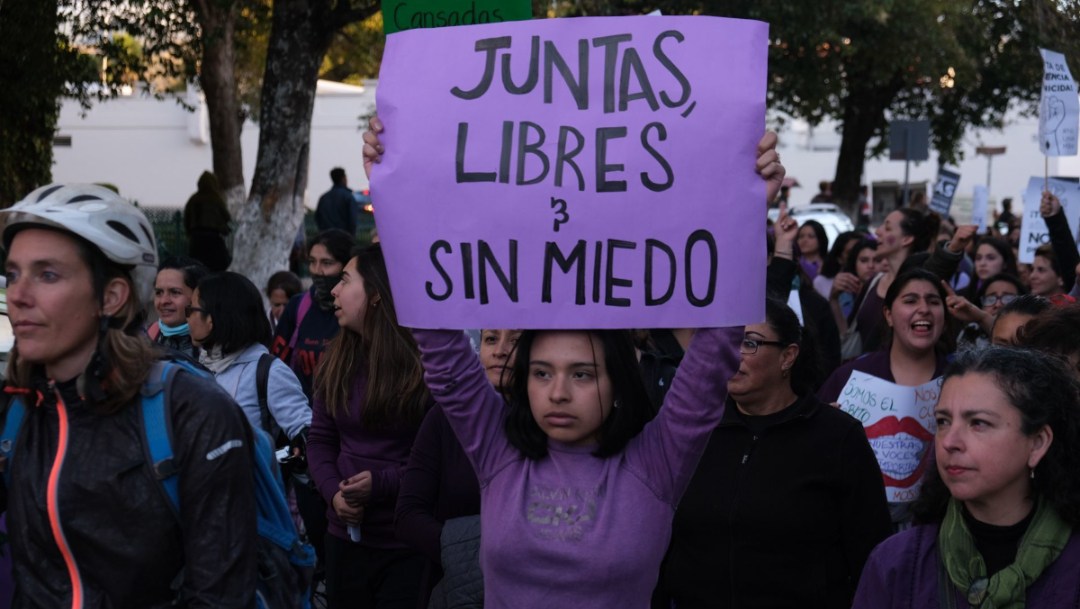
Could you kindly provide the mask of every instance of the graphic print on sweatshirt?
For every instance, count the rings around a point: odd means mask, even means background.
[[[595,526],[598,505],[603,495],[603,488],[553,487],[533,484],[528,490],[527,518],[539,539],[577,542],[583,539]]]

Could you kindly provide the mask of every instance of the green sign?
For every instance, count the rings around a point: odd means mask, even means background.
[[[385,0],[382,5],[384,30],[387,35],[400,31],[419,28],[429,28],[523,20],[532,18],[531,0]]]

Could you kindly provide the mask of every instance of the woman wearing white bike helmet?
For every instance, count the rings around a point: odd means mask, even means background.
[[[106,188],[90,185],[51,185],[36,190],[10,208],[0,211],[0,229],[6,254],[8,312],[17,342],[10,359],[7,393],[16,396],[4,408],[5,499],[16,582],[15,607],[169,607],[249,607],[254,605],[256,540],[250,432],[239,409],[214,382],[173,367],[167,376],[157,362],[159,353],[141,329],[156,272],[157,256],[152,228],[139,210]],[[174,459],[151,459],[141,405],[152,386],[164,391],[165,425],[171,435]],[[166,479],[178,480],[178,509],[167,499]]]

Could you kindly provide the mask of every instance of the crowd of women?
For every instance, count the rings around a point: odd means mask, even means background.
[[[17,339],[8,372],[7,392],[33,404],[15,445],[1,446],[18,606],[253,607],[256,574],[250,454],[240,448],[260,429],[277,441],[300,528],[317,548],[328,607],[458,607],[970,607],[1077,606],[1080,602],[1080,481],[1080,307],[1074,301],[1077,249],[1056,197],[1045,193],[1041,207],[1052,237],[1025,273],[1008,239],[906,207],[891,212],[873,234],[844,233],[829,244],[820,224],[798,224],[784,209],[767,231],[770,251],[764,321],[736,328],[639,332],[482,329],[475,347],[462,331],[411,330],[400,325],[380,245],[357,249],[343,231],[322,232],[309,245],[310,289],[289,273],[276,273],[262,291],[237,272],[211,273],[194,259],[157,260],[151,231],[142,213],[102,187],[52,186],[36,191],[1,215],[10,314]],[[930,460],[916,502],[887,503],[881,468],[861,423],[835,405],[854,370],[912,388],[943,377]],[[179,519],[153,487],[161,466],[140,451],[138,402],[157,360],[171,358],[208,374],[178,372],[167,393],[181,485]],[[756,167],[773,201],[785,176],[770,132],[760,141]],[[376,117],[365,135],[365,166],[382,161],[382,124]],[[158,321],[143,323],[147,304]]]

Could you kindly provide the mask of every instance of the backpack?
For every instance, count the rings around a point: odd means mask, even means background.
[[[261,425],[262,429],[266,432],[273,442],[275,447],[287,445],[288,439],[270,412],[268,404],[268,386],[271,367],[276,357],[269,353],[263,353],[257,362],[256,375],[256,383]]]
[[[253,428],[253,463],[257,512],[257,563],[256,606],[260,609],[294,608],[309,609],[312,578],[315,564],[314,548],[300,540],[291,516],[270,438],[262,430]],[[201,378],[212,380],[207,373],[184,362],[162,361],[152,367],[149,378],[143,387],[139,416],[144,432],[144,449],[153,474],[174,514],[179,518],[179,471],[173,462],[174,455],[168,389],[177,370],[183,369]],[[10,463],[26,409],[21,400],[16,396],[10,402],[0,440],[0,450]],[[9,477],[10,465],[4,475]]]

